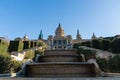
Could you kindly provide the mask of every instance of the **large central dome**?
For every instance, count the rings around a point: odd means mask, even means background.
[[[61,26],[60,23],[55,32],[55,36],[59,37],[62,36],[66,36],[64,34],[64,30]]]

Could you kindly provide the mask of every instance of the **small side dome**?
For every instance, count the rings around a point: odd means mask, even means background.
[[[28,37],[26,33],[25,36],[24,35],[23,40],[28,40]]]
[[[53,37],[54,36],[50,35],[48,37],[49,40],[53,39]]]

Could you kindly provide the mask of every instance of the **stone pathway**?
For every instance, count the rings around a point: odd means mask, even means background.
[[[87,77],[89,78],[84,77],[82,78],[0,78],[0,80],[120,80],[120,77]]]

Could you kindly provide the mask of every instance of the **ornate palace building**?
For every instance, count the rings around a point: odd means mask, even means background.
[[[60,23],[55,31],[55,36],[51,35],[50,34],[46,40],[44,39],[43,38],[42,30],[41,30],[39,35],[38,40],[42,40],[43,41],[48,45],[48,49],[71,49],[73,46],[73,44],[82,42],[91,40],[89,39],[82,39],[80,34],[79,31],[80,30],[77,30],[76,39],[72,39],[72,36],[71,35],[67,35],[66,37],[64,30],[61,26]],[[23,40],[29,40],[27,35],[26,34],[23,38]],[[93,32],[93,37],[92,35],[91,39],[96,39],[97,38]],[[34,39],[33,41],[35,41]]]
[[[73,40],[71,35],[69,35],[65,36],[65,34],[64,30],[61,26],[60,24],[59,24],[55,32],[55,36],[49,35],[47,41],[48,45],[48,49],[71,49],[73,46],[72,45],[77,42],[77,43],[82,41],[81,35],[79,34],[79,30],[77,30],[77,33],[76,38],[77,39]]]

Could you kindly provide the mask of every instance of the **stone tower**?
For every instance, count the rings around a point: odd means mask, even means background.
[[[76,40],[77,39],[78,40],[82,40],[80,33],[79,35],[79,30],[77,30]]]
[[[93,32],[92,40],[93,39],[97,39],[97,38]]]
[[[43,39],[43,34],[41,29],[38,39],[38,40]]]

